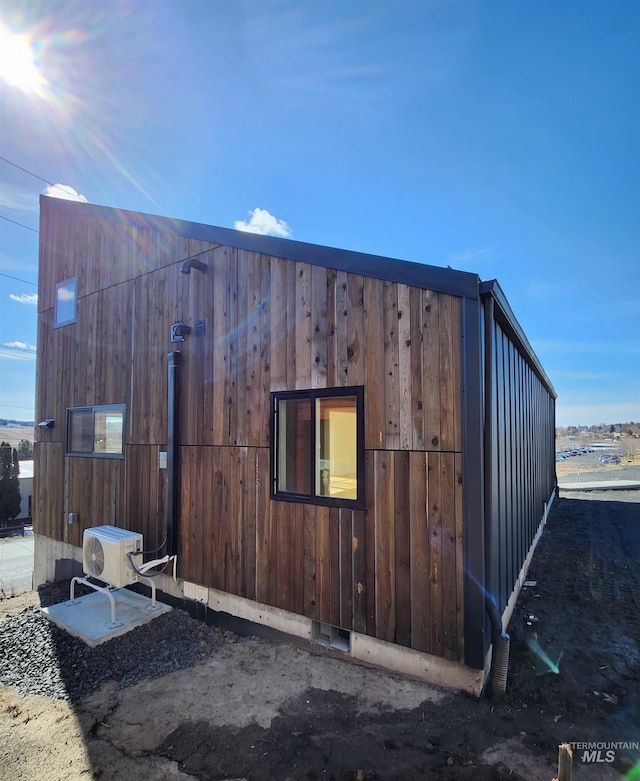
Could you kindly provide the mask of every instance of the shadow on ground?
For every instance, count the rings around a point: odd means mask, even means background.
[[[498,703],[479,701],[291,646],[217,633],[215,644],[207,633],[214,630],[197,624],[196,643],[204,642],[199,660],[156,678],[131,678],[132,659],[102,661],[115,667],[100,688],[87,692],[67,714],[75,724],[58,756],[47,740],[45,703],[49,703],[54,726],[50,743],[61,739],[60,704],[42,697],[25,699],[19,707],[39,713],[12,731],[6,690],[0,722],[0,740],[13,740],[14,754],[27,757],[12,778],[30,781],[43,777],[34,741],[58,761],[58,778],[122,779],[142,773],[152,779],[243,779],[250,781],[332,779],[336,781],[452,779],[549,781],[557,766],[558,743],[616,743],[616,749],[599,762],[579,748],[574,751],[574,779],[618,778],[639,761],[640,685],[640,496],[639,492],[616,492],[556,500],[527,577],[537,584],[523,590],[509,628],[512,641],[507,695]],[[68,641],[60,639],[56,651],[64,685],[70,693],[91,662],[86,658],[69,658]],[[166,662],[168,651],[144,634],[152,624],[140,628],[140,652]]]

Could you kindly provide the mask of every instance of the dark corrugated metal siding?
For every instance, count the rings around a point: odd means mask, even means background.
[[[492,296],[485,298],[485,522],[486,589],[494,598],[501,614],[505,608],[555,488],[554,449],[555,427],[555,392],[529,350],[527,344],[523,344],[497,299]]]

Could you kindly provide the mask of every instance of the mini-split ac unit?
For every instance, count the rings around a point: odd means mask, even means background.
[[[83,570],[86,576],[101,580],[115,588],[121,588],[138,581],[138,574],[131,564],[129,554],[141,552],[143,548],[143,534],[108,525],[85,529],[83,536]]]

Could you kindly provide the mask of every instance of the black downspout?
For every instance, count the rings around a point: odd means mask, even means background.
[[[503,631],[501,618],[495,602],[489,595],[486,599],[486,608],[491,626],[492,644],[493,648],[490,672],[486,685],[486,693],[490,699],[495,700],[500,699],[506,692],[510,647],[510,636]]]
[[[484,433],[484,378],[482,374],[482,317],[479,298],[466,298],[462,298],[462,354],[463,358],[462,377],[463,405],[463,513],[464,573],[465,577],[464,594],[464,661],[467,666],[480,670],[484,668],[485,656],[489,646],[485,616],[485,548],[483,439]]]
[[[167,553],[171,555],[177,555],[178,525],[177,520],[179,516],[179,511],[177,498],[178,470],[177,448],[178,438],[178,393],[179,389],[178,372],[180,355],[179,351],[168,352],[168,385],[167,406],[168,410],[167,421],[167,511],[166,515],[167,521],[166,537]]]

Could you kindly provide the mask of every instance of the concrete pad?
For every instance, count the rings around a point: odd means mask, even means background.
[[[156,601],[152,608],[152,599],[124,588],[110,591],[115,603],[115,623],[111,623],[111,604],[107,595],[98,591],[75,599],[73,603],[69,601],[46,607],[40,608],[47,618],[72,635],[81,638],[89,647],[94,647],[117,636],[127,633],[136,627],[142,625],[171,610],[170,606]]]
[[[0,596],[14,596],[32,590],[34,563],[34,537],[29,529],[25,529],[25,536],[17,536],[0,539]]]

